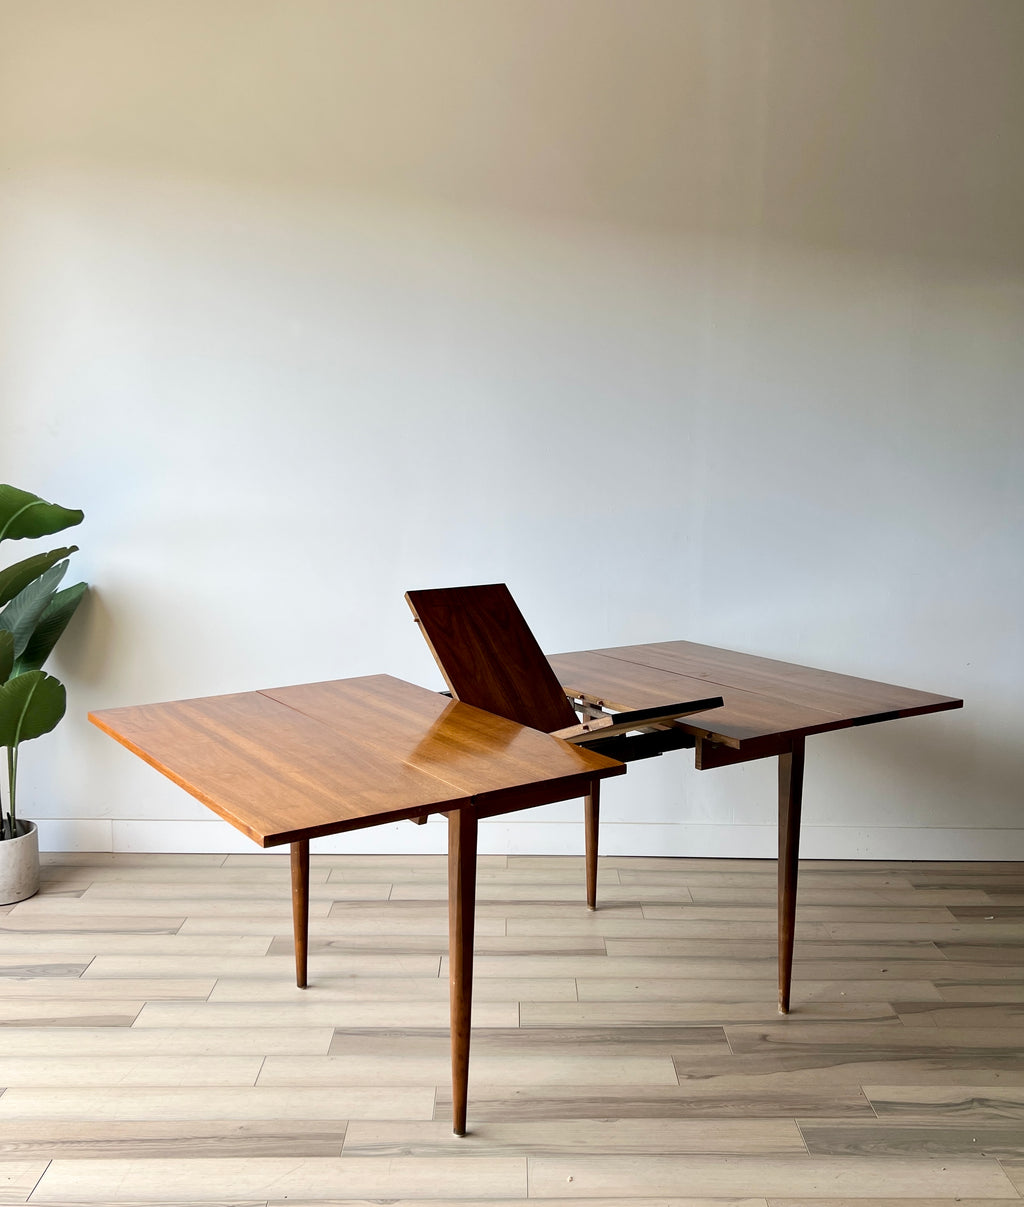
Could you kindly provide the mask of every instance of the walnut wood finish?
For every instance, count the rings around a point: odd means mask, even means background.
[[[796,899],[799,857],[799,837],[801,814],[805,745],[804,738],[796,738],[790,751],[779,755],[778,772],[778,798],[779,810],[778,833],[778,953],[779,1010],[784,1014],[789,1012],[796,919]]]
[[[297,987],[304,990],[307,986],[308,946],[309,881],[309,839],[303,839],[292,842],[290,850],[294,947]]]
[[[962,700],[683,641],[553,655],[549,660],[566,693],[618,710],[655,706],[688,696],[709,695],[713,690],[724,698],[724,706],[705,716],[690,716],[680,723],[687,732],[741,750],[751,739],[802,736],[870,723],[961,707]]]
[[[961,707],[962,700],[693,643],[678,641],[555,655],[549,660],[564,689],[588,710],[604,707],[620,710],[658,707],[689,694],[720,692],[724,706],[675,722],[696,742],[695,763],[702,770],[768,757],[779,758],[778,963],[780,1012],[789,1012],[795,927],[805,738],[813,734]]]
[[[290,842],[296,983],[303,989],[307,982],[310,838],[445,811],[449,821],[451,1012],[454,1128],[458,1135],[465,1134],[471,1011],[477,818],[585,795],[601,777],[625,772],[623,764],[497,716],[385,675],[370,677],[210,698],[108,710],[90,714],[90,720],[263,847]]]
[[[389,676],[377,676],[95,712],[90,720],[263,847],[466,807],[497,794],[508,810],[543,803],[536,795],[556,800],[584,794],[593,775],[619,774],[625,769],[610,760]]]
[[[448,875],[451,1055],[453,1094],[453,1132],[462,1137],[466,1132],[469,1054],[470,1050],[478,822],[472,810],[460,810],[448,814],[449,839],[448,854]]]
[[[599,841],[600,791],[600,781],[594,780],[589,794],[585,799],[585,861],[587,906],[590,911],[596,911]]]
[[[464,801],[465,790],[397,759],[379,745],[376,724],[385,709],[379,707],[341,733],[260,691],[249,693],[108,710],[90,714],[90,720],[261,846],[265,847],[443,810]],[[411,736],[422,734],[415,709],[422,702],[410,696],[411,707],[391,720]],[[388,677],[376,676],[369,680],[346,681],[365,688],[368,696],[376,684],[386,691]],[[432,693],[414,689],[436,700]]]
[[[507,587],[502,584],[410,591],[405,597],[454,698],[464,700],[490,712],[546,732],[577,725],[577,716]]]
[[[674,720],[721,706],[721,696],[710,696],[701,683],[690,696],[661,699],[610,717],[584,703],[582,724],[505,583],[407,592],[407,601],[453,697],[512,720],[541,729],[572,744],[587,746],[624,762],[650,757],[681,746]],[[587,900],[589,909],[596,909],[598,805],[595,789],[588,794],[585,806]]]

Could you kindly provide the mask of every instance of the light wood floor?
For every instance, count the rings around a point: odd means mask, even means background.
[[[46,856],[42,894],[0,914],[0,1202],[284,1206],[331,1203],[546,1204],[785,1207],[989,1204],[1024,1198],[1024,868],[1021,864],[803,863],[792,1015],[775,1013],[774,863],[616,858],[602,860],[599,912],[585,911],[581,860],[518,857],[481,859],[469,1137],[451,1136],[448,1066],[445,871],[442,859],[313,856],[309,990],[293,987],[286,859],[261,856]]]

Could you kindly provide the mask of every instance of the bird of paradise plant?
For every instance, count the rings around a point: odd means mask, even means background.
[[[0,746],[7,747],[7,815],[0,804],[0,841],[14,838],[23,832],[16,806],[19,744],[54,730],[66,710],[66,692],[62,682],[41,670],[87,590],[84,582],[59,590],[59,585],[68,569],[70,555],[79,548],[73,545],[35,554],[0,571]],[[65,508],[7,484],[0,485],[0,541],[44,537],[81,523],[84,512]]]

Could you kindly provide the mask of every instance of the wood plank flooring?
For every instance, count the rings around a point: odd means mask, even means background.
[[[602,859],[599,911],[585,910],[581,859],[522,857],[481,858],[469,1136],[451,1135],[448,1055],[446,873],[443,858],[315,856],[311,874],[310,989],[293,987],[287,859],[281,856],[45,855],[42,893],[0,914],[0,1203],[294,1207],[387,1202],[405,1207],[508,1207],[517,1204],[659,1207],[990,1207],[1024,1197],[1024,864],[803,863],[791,1014],[775,1011],[774,864],[755,860]]]

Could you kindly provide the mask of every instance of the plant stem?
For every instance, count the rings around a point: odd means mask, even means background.
[[[7,747],[8,766],[9,806],[8,817],[9,821],[10,837],[14,839],[16,828],[16,791],[17,769],[17,757],[18,751],[16,746]]]

